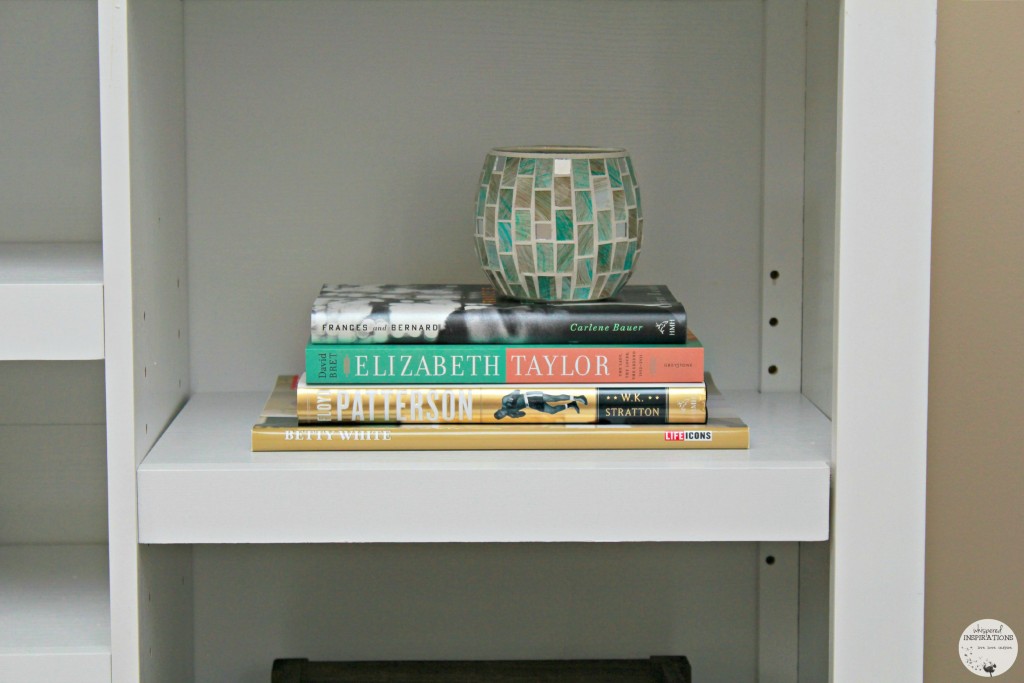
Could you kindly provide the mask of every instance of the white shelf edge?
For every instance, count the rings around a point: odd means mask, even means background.
[[[250,429],[266,396],[260,393],[196,394],[138,468],[140,543],[472,542],[800,541],[828,538],[831,428],[829,420],[798,393],[762,394],[751,392],[729,395],[731,407],[752,426],[750,451],[614,451],[250,453]]]
[[[25,683],[109,683],[111,675],[108,558],[107,545],[2,545],[0,549],[0,652],[0,680]]]
[[[5,320],[0,336],[0,360],[71,360],[102,359],[104,355],[103,286],[102,250],[99,242],[65,243],[8,243],[0,243],[0,319]]]

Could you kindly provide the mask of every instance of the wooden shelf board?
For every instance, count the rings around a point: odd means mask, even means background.
[[[751,425],[751,450],[665,451],[472,451],[301,453],[251,453],[250,430],[266,397],[261,393],[195,394],[138,468],[139,534],[142,543],[434,542],[823,540],[828,536],[831,430],[829,420],[800,394],[729,393],[729,405]]]
[[[0,243],[0,318],[5,321],[0,334],[0,360],[62,360],[101,359],[104,355],[103,282],[102,251],[100,243]]]
[[[108,554],[107,545],[0,545],[0,654],[0,680],[26,683],[110,683],[110,638]]]

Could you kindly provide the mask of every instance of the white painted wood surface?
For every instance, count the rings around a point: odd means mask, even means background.
[[[838,240],[834,433],[835,482],[832,557],[832,682],[837,683],[868,681],[921,682],[923,674],[925,495],[931,212],[936,0],[846,0],[843,10],[841,61],[839,236]]]
[[[624,146],[631,151],[641,189],[645,215],[644,242],[633,282],[668,284],[684,304],[707,349],[710,367],[722,389],[756,390],[760,375],[763,41],[764,9],[761,0],[663,2],[646,0],[464,2],[460,0],[344,2],[184,1],[187,122],[189,319],[192,381],[195,391],[262,391],[266,376],[299,370],[311,303],[322,282],[484,282],[472,244],[472,202],[485,152],[495,145],[566,143]]]
[[[139,468],[139,534],[143,543],[545,541],[673,541],[822,540],[828,527],[829,421],[798,394],[759,395],[753,391],[729,394],[730,405],[751,424],[753,447],[748,451],[603,451],[445,452],[251,453],[249,432],[266,396],[260,393],[196,394]]]
[[[0,329],[0,360],[62,360],[99,359],[104,357],[103,311],[103,269],[100,243],[0,243],[0,318],[5,322]]]
[[[107,547],[103,545],[1,545],[0,550],[0,680],[21,683],[110,683],[110,627]]]
[[[802,270],[804,233],[803,214],[806,42],[806,0],[767,0],[764,4],[764,100],[761,297],[759,390],[764,391],[799,391],[801,387],[802,298],[803,282]]]

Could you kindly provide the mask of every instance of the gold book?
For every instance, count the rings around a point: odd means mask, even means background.
[[[452,424],[555,424],[574,423],[639,424],[703,424],[706,420],[707,389],[705,383],[657,385],[635,384],[624,386],[551,385],[312,385],[306,383],[303,375],[295,379],[297,417],[300,424],[356,424],[379,423]]]
[[[282,451],[352,451],[501,450],[703,449],[749,449],[749,428],[739,417],[726,413],[723,407],[710,411],[707,423],[700,425],[641,424],[383,424],[361,424],[313,425],[299,424],[296,415],[296,394],[293,376],[280,376],[260,419],[252,428],[252,451],[257,452]]]

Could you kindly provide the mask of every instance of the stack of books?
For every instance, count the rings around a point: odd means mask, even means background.
[[[488,285],[325,285],[313,303],[304,374],[280,377],[251,436],[253,451],[748,448],[750,431],[739,418],[708,407],[713,386],[705,375],[704,347],[688,327],[685,309],[665,286],[627,285],[614,300],[576,303],[532,303],[499,299]]]

